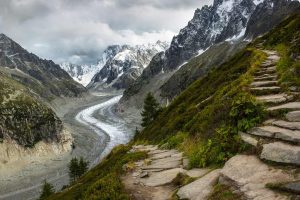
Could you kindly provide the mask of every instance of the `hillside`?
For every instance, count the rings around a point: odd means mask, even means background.
[[[40,141],[51,142],[60,142],[60,133],[62,130],[62,122],[57,117],[53,111],[35,98],[33,93],[27,88],[0,72],[0,111],[0,141],[9,140],[15,140],[20,145],[26,147],[32,147]]]
[[[300,161],[297,155],[299,140],[291,140],[292,135],[270,138],[270,148],[274,141],[281,140],[285,145],[289,145],[289,152],[295,152],[295,156],[285,156],[279,161],[273,159],[281,157],[267,157],[273,154],[266,153],[262,159],[269,161],[264,163],[257,159],[256,155],[263,156],[261,147],[266,148],[265,141],[260,140],[264,137],[255,139],[260,139],[255,148],[250,148],[250,144],[246,144],[243,140],[252,143],[253,139],[240,138],[240,131],[250,133],[249,130],[262,124],[267,118],[281,118],[293,106],[288,104],[289,99],[279,100],[271,96],[273,102],[258,100],[261,94],[271,94],[280,92],[293,96],[294,108],[299,107],[299,91],[300,83],[299,79],[300,49],[300,14],[292,16],[285,20],[269,33],[258,39],[236,54],[232,58],[193,83],[185,90],[167,107],[163,110],[153,122],[136,136],[133,143],[158,144],[160,148],[171,149],[175,148],[183,152],[189,160],[189,167],[224,167],[219,173],[221,182],[230,186],[217,185],[210,188],[210,199],[244,199],[239,196],[235,196],[232,191],[238,192],[250,199],[257,197],[273,199],[277,196],[283,199],[288,199],[292,194],[273,193],[269,188],[291,192],[286,184],[270,184],[276,181],[283,181],[294,180],[300,173],[292,167]],[[146,155],[138,152],[130,151],[132,145],[117,147],[104,161],[85,175],[77,182],[61,192],[56,194],[48,199],[130,199],[120,181],[120,176],[135,168],[135,160],[144,159]],[[186,192],[186,187],[181,187],[176,195],[187,198],[190,193]],[[180,184],[188,184],[191,180],[179,179]],[[287,175],[284,170],[294,173],[294,179]],[[216,184],[208,177],[204,176],[208,183]],[[271,78],[272,80],[262,83],[258,80]],[[266,165],[271,162],[277,162],[276,166]],[[277,76],[278,82],[273,80],[274,72]],[[243,152],[249,155],[235,155]],[[200,192],[193,187],[192,192]],[[300,116],[294,114],[290,119]],[[134,166],[128,169],[124,167],[125,162],[127,167]],[[151,161],[143,160],[144,164]],[[276,107],[280,103],[287,103]],[[284,166],[293,164],[289,168]],[[276,64],[276,69],[271,65]],[[291,126],[286,124],[281,126]],[[294,163],[289,162],[293,159]],[[282,163],[279,167],[275,167]]]
[[[179,76],[183,75],[186,77],[203,76],[208,72],[211,67],[210,65],[203,66],[205,70],[182,70],[182,65],[186,62],[195,57],[205,50],[209,51],[209,47],[218,48],[218,46],[214,47],[214,45],[226,41],[238,43],[242,40],[250,41],[257,36],[265,33],[282,21],[285,17],[299,9],[300,4],[298,1],[280,0],[248,1],[246,0],[215,0],[213,5],[204,7],[196,10],[193,18],[173,39],[169,48],[163,54],[155,56],[152,61],[143,73],[129,88],[125,90],[124,95],[121,101],[121,105],[125,111],[131,112],[131,108],[141,109],[143,101],[147,91],[151,91],[160,101],[163,105],[177,95],[197,78],[183,78]],[[225,55],[230,59],[230,53],[220,47],[221,54]],[[217,64],[218,58],[212,57],[211,62]],[[180,78],[180,85],[173,81]],[[238,47],[238,44],[233,45]],[[199,60],[202,57],[198,56]]]
[[[45,99],[50,100],[56,97],[74,97],[82,95],[86,90],[84,87],[77,83],[63,70],[56,64],[52,61],[42,59],[35,55],[30,53],[18,44],[4,34],[0,34],[0,71],[8,76],[24,85]]]

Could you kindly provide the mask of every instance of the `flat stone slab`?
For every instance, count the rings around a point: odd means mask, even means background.
[[[270,86],[268,87],[252,87],[251,86],[250,91],[258,95],[262,95],[275,94],[279,93],[281,90],[281,88],[277,86]]]
[[[174,180],[179,173],[185,173],[186,170],[185,170],[181,168],[173,168],[175,169],[166,170],[161,172],[157,172],[152,174],[147,178],[141,179],[140,181],[147,186],[155,187],[164,185],[169,184]]]
[[[211,169],[205,168],[196,168],[186,171],[186,175],[187,175],[193,178],[198,178],[203,176],[209,172],[211,171]]]
[[[275,162],[282,163],[297,165],[300,165],[300,146],[297,146],[284,143],[280,142],[273,142],[275,143],[271,143],[263,145],[263,149],[261,155],[259,156],[263,159],[264,159]]]
[[[300,109],[300,102],[289,102],[291,103],[287,103],[282,105],[270,107],[266,110],[270,111],[273,111],[283,109]]]
[[[153,151],[159,148],[157,147],[159,146],[153,145],[135,145],[137,146],[133,146],[132,149],[135,151]]]
[[[270,123],[273,124],[271,125],[277,126],[279,127],[288,129],[293,130],[300,130],[300,122],[290,122],[281,120],[277,120]]]
[[[265,164],[261,161],[255,156],[251,155],[238,155],[231,158],[225,165],[221,171],[221,176],[219,180],[220,183],[234,187],[238,193],[242,193],[245,199],[258,200],[286,200],[289,198],[281,194],[268,189],[264,186],[268,183],[272,183],[289,181],[293,181],[293,176],[280,169],[272,168]]]
[[[182,158],[182,154],[179,154],[179,152],[175,150],[171,150],[173,151],[167,151],[162,153],[152,154],[153,155],[149,154],[150,155],[149,158],[153,160],[158,159],[170,157],[173,155],[173,156],[177,155],[181,155]]]
[[[300,111],[291,111],[293,112],[288,112],[286,115],[287,120],[291,121],[292,122],[300,122]]]
[[[240,132],[239,133],[239,134],[242,140],[247,143],[251,145],[256,147],[258,144],[258,140],[250,135],[246,133]]]
[[[276,139],[280,139],[285,141],[294,142],[300,142],[300,131],[295,131],[288,129],[278,127],[274,126],[263,126],[261,127],[256,127],[252,129],[248,132],[250,134],[259,136],[272,138]]]
[[[178,159],[171,158],[173,159],[161,159],[153,161],[150,165],[146,166],[143,166],[142,168],[143,170],[152,169],[167,169],[178,168],[182,163],[181,159],[176,158]]]
[[[212,191],[213,190],[213,186],[217,183],[218,178],[220,174],[220,170],[218,169],[207,174],[201,178],[191,183],[180,188],[177,193],[180,199],[200,200],[202,200],[207,199],[207,198]]]
[[[268,103],[282,103],[288,100],[289,99],[288,95],[283,93],[283,94],[268,95],[258,96],[256,98],[257,100]]]
[[[252,82],[250,86],[254,87],[267,86],[273,86],[277,85],[278,82],[276,81],[254,81],[256,82]]]

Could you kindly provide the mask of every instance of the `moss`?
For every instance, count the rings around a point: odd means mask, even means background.
[[[239,200],[243,199],[241,195],[233,193],[233,192],[229,186],[221,185],[222,184],[217,184],[216,186],[215,184],[213,191],[208,198],[208,200]]]

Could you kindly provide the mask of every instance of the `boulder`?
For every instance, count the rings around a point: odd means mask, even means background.
[[[297,146],[284,143],[280,142],[273,142],[275,143],[271,143],[263,145],[263,149],[261,154],[260,157],[267,160],[280,163],[292,164],[296,165],[300,165],[300,146]]]
[[[238,155],[231,158],[225,165],[221,171],[221,176],[219,182],[222,184],[228,185],[236,190],[237,193],[241,193],[246,199],[259,200],[287,200],[288,197],[268,189],[264,186],[268,183],[273,183],[285,181],[289,181],[293,180],[293,176],[280,169],[273,168],[265,164],[261,161],[255,156],[251,155]]]
[[[187,171],[181,168],[173,168],[175,169],[171,169],[160,172],[153,173],[147,178],[141,179],[141,181],[144,185],[154,187],[160,186],[172,183],[172,181],[176,178],[179,173],[184,173]]]
[[[293,111],[286,114],[287,121],[288,120],[292,122],[300,122],[300,111]]]
[[[207,198],[212,191],[213,190],[213,186],[217,183],[218,178],[220,174],[220,170],[218,169],[209,173],[197,180],[189,184],[182,187],[178,190],[177,194],[180,199],[200,200],[202,200],[207,199]]]

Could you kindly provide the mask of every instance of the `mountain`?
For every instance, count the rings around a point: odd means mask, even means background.
[[[60,64],[60,67],[64,70],[77,82],[83,85],[83,86],[87,86],[96,73],[100,71],[103,66],[101,63],[100,63],[96,65],[78,65],[66,62]]]
[[[262,1],[244,0],[215,0],[212,6],[206,6],[196,10],[194,16],[187,26],[182,29],[177,36],[174,37],[169,48],[163,53],[156,55],[142,74],[129,88],[125,90],[120,106],[123,107],[137,107],[139,110],[143,104],[143,100],[147,92],[152,92],[163,103],[177,95],[197,78],[200,78],[194,76],[194,70],[186,70],[184,77],[195,77],[190,79],[186,78],[187,82],[183,83],[184,86],[180,85],[176,81],[181,76],[179,71],[185,62],[209,49],[212,46],[226,41],[230,42],[237,47],[240,42],[244,43],[242,40],[251,38],[264,33],[276,25],[287,16],[295,11],[299,5],[299,1],[281,0],[266,0]],[[200,73],[195,73],[201,76],[207,74],[212,66],[207,66],[205,70]],[[275,9],[269,9],[267,15],[264,10],[265,5],[273,5]],[[256,26],[262,21],[266,28],[256,29]],[[220,51],[224,51],[223,54],[226,54],[227,48],[220,48]],[[280,16],[273,20],[269,20],[270,16]],[[171,86],[170,83],[177,84],[177,88]],[[245,39],[245,32],[249,37]],[[229,51],[226,57],[230,58]],[[162,86],[166,84],[170,86]]]
[[[42,59],[35,55],[30,53],[4,34],[0,34],[0,71],[29,88],[35,93],[44,98],[50,100],[56,97],[74,97],[79,96],[87,90],[79,84],[74,81],[65,71],[61,69],[59,65],[55,64],[53,61],[49,60]]]
[[[110,55],[102,69],[95,75],[88,86],[89,89],[105,88],[112,87],[118,89],[122,89],[126,88],[134,81],[139,77],[144,69],[149,63],[154,55],[160,52],[165,50],[169,45],[165,42],[158,41],[154,44],[140,45],[133,46],[125,45],[117,45],[111,46],[103,53],[106,55]]]

